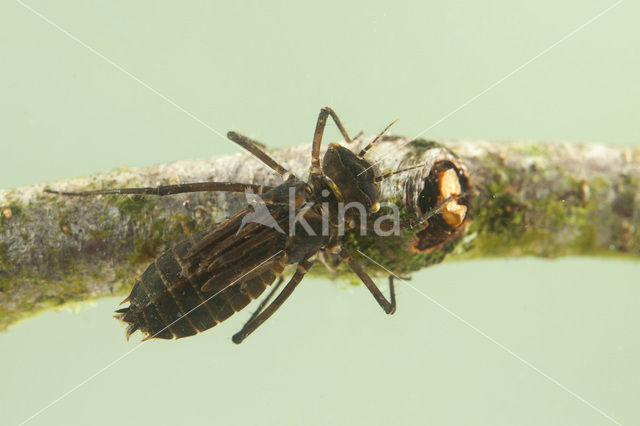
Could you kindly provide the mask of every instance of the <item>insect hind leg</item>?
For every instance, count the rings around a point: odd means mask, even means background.
[[[243,192],[250,190],[258,195],[271,189],[271,187],[252,184],[225,182],[198,182],[173,185],[162,185],[155,187],[145,187],[117,188],[96,190],[84,191],[60,191],[48,189],[43,190],[46,193],[67,196],[83,196],[106,195],[131,194],[148,195],[163,196],[183,193],[200,192],[211,192],[215,191],[224,192]]]
[[[269,318],[273,315],[292,293],[308,271],[310,269],[314,262],[306,259],[298,263],[296,271],[284,288],[278,295],[275,300],[246,323],[241,330],[232,337],[232,341],[237,344],[239,344]]]
[[[265,298],[261,301],[258,307],[249,318],[245,323],[244,327],[249,323],[253,321],[264,309],[271,300],[275,294],[278,290],[284,280],[284,278],[281,274],[278,278],[276,282]]]

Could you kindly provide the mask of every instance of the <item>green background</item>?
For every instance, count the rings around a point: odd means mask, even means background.
[[[229,340],[250,313],[245,311],[209,332],[178,342],[126,342],[123,327],[110,316],[120,299],[106,299],[77,311],[50,312],[26,321],[0,335],[0,424],[17,424],[104,367],[111,367],[32,420],[32,425],[197,424],[252,425],[314,424],[545,425],[609,425],[614,423],[482,335],[407,286],[399,285],[397,315],[386,317],[363,287],[346,289],[340,284],[307,278],[280,312],[239,347]],[[333,106],[351,132],[374,133],[397,117],[396,134],[413,136],[433,124],[607,8],[614,1],[377,1],[259,2],[57,1],[29,0],[31,7],[218,131],[240,130],[275,148],[309,142],[320,106]],[[134,166],[239,152],[235,147],[14,0],[0,3],[0,187],[11,187],[110,170],[125,165]],[[552,378],[625,425],[640,424],[637,407],[640,348],[640,263],[585,258],[555,260],[498,260],[442,264],[414,275],[412,284]],[[429,138],[595,142],[640,145],[640,39],[638,2],[625,1],[426,132]],[[328,136],[339,137],[332,125]]]

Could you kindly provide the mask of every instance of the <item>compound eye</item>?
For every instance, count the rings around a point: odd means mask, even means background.
[[[380,208],[380,204],[379,202],[374,202],[370,208],[370,210],[373,214],[374,213],[378,212]]]
[[[305,192],[310,195],[313,193],[313,189],[310,185],[306,185],[305,188]]]

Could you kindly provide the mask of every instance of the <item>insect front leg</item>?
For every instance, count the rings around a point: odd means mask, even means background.
[[[396,302],[394,281],[393,276],[389,276],[389,282],[390,300],[387,300],[368,274],[364,270],[360,264],[356,262],[344,248],[341,248],[339,254],[362,281],[384,311],[388,314],[393,314],[396,310]]]
[[[361,130],[354,136],[352,140],[347,143],[351,143],[359,141],[364,135],[364,131]]]
[[[352,141],[337,115],[330,107],[323,107],[320,112],[317,121],[313,139],[312,152],[312,169],[320,170],[320,148],[325,127],[328,116],[332,116],[331,117],[339,129],[344,139],[347,143],[351,143]]]
[[[303,260],[297,264],[297,268],[296,271],[284,288],[272,303],[263,310],[244,325],[242,329],[232,337],[232,341],[238,345],[269,318],[286,300],[292,293],[308,271],[310,269],[314,262],[309,260]]]

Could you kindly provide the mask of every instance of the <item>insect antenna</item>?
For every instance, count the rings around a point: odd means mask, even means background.
[[[382,137],[388,130],[391,126],[395,124],[398,120],[396,119],[387,126],[367,145],[357,154],[358,159],[362,159],[368,150],[370,150],[374,145],[380,141]]]
[[[405,172],[413,170],[419,168],[424,167],[424,164],[419,164],[413,166],[401,169],[395,171],[387,172],[374,178],[374,181],[377,183],[394,175]]]

